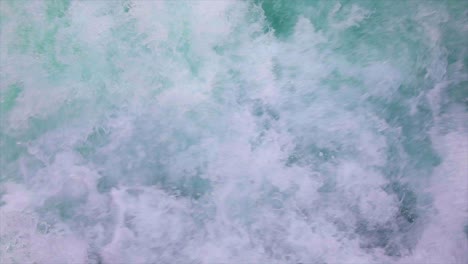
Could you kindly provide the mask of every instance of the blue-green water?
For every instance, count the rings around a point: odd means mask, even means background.
[[[0,263],[371,263],[468,263],[468,2],[460,0],[364,1],[339,0],[171,1],[72,1],[68,0],[28,1],[1,0],[0,5],[0,155]]]

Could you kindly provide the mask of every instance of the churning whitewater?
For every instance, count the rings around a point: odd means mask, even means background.
[[[468,2],[463,0],[361,1],[340,0],[148,1],[126,0],[79,1],[63,0],[35,1],[0,0],[0,163],[0,263],[74,264],[221,263],[244,263],[339,264],[343,263],[440,264],[468,263]]]

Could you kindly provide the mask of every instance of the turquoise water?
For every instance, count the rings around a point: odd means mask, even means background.
[[[0,263],[388,263],[468,263],[468,2],[459,0],[435,1],[260,0],[250,1],[25,1],[1,0],[0,5],[0,149]]]

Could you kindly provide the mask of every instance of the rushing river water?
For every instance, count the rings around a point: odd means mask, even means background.
[[[0,7],[0,122],[0,263],[74,264],[153,263],[292,263],[296,264],[387,263],[468,263],[468,1],[391,0],[367,1],[328,0],[174,1],[73,1],[67,0],[33,1],[1,0]]]

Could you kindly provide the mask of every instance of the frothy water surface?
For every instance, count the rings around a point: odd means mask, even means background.
[[[468,263],[468,2],[459,0],[435,1],[327,1],[323,0],[187,1],[65,1],[0,1],[0,119],[0,173],[0,263],[384,263]]]

